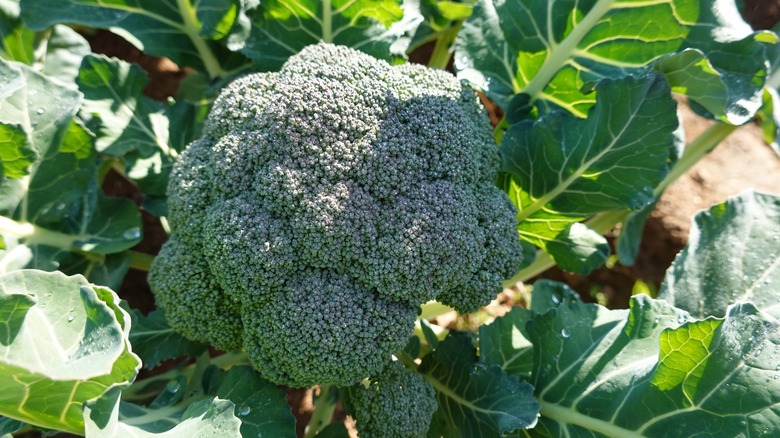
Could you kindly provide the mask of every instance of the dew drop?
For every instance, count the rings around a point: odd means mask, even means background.
[[[653,321],[653,327],[657,327],[659,325],[660,321],[660,317],[656,317]]]
[[[572,334],[570,330],[566,328],[563,328],[560,333],[563,338],[566,339],[570,338]]]
[[[554,304],[558,304],[560,303],[560,299],[557,295],[553,294],[552,296],[551,294],[551,299]]]
[[[122,235],[124,239],[129,240],[134,240],[140,238],[141,234],[141,230],[137,227],[133,227],[128,229],[124,231]]]
[[[456,70],[463,70],[469,67],[469,59],[466,55],[456,56],[454,63],[454,66]]]
[[[36,113],[39,115],[41,115],[46,111],[42,108],[38,108],[37,110],[36,108]]]
[[[175,380],[172,380],[167,383],[165,387],[166,391],[176,394],[181,388],[181,385],[179,381]]]
[[[70,322],[74,321],[75,317],[73,315],[69,315],[71,316],[68,316],[67,321]]]
[[[246,405],[241,405],[236,408],[236,415],[239,416],[244,416],[248,415],[251,411],[250,407]]]

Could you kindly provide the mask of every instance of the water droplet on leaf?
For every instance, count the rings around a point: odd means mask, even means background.
[[[36,108],[36,113],[39,115],[41,115],[46,111],[42,108],[38,108],[37,110]]]
[[[181,388],[181,385],[179,381],[175,380],[172,380],[167,383],[165,387],[166,391],[176,394]]]
[[[244,416],[248,415],[251,411],[250,407],[246,405],[241,405],[236,408],[236,415],[239,416]]]
[[[124,231],[122,235],[124,239],[129,240],[133,240],[137,239],[141,237],[141,231],[138,227],[134,227],[128,229]]]
[[[566,328],[563,328],[560,333],[563,338],[566,339],[570,338],[572,334],[570,330]]]

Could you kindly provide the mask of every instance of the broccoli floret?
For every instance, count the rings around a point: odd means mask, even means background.
[[[160,307],[171,317],[171,325],[192,339],[205,340],[225,349],[243,349],[257,368],[274,382],[296,387],[330,383],[346,387],[381,371],[393,353],[405,345],[421,303],[439,298],[461,311],[472,311],[489,302],[500,287],[501,280],[514,273],[522,257],[512,203],[493,184],[500,161],[487,117],[476,96],[448,73],[415,65],[393,66],[351,49],[324,43],[307,48],[291,58],[279,72],[250,74],[231,83],[218,97],[205,124],[204,136],[187,147],[174,167],[168,189],[171,238],[153,264],[150,281]]]
[[[379,377],[374,379],[366,386],[361,383],[351,386],[344,391],[343,403],[346,413],[355,419],[359,438],[418,438],[425,437],[433,415],[438,407],[433,386],[421,376],[408,370],[399,362],[392,362]]]

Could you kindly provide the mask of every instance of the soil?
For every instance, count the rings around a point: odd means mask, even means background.
[[[653,289],[659,286],[666,270],[686,243],[692,217],[698,211],[749,188],[780,195],[780,157],[764,143],[759,128],[753,124],[738,129],[723,143],[668,189],[647,221],[642,245],[635,265],[631,267],[617,265],[600,269],[586,277],[552,269],[540,276],[565,281],[573,287],[588,301],[598,300],[614,308],[626,307],[634,285],[640,280]],[[87,36],[94,51],[140,64],[149,73],[150,81],[144,92],[150,98],[163,101],[176,95],[179,83],[188,74],[168,60],[145,55],[114,34],[103,30]],[[146,272],[130,270],[120,290],[120,295],[134,307],[146,312],[154,309],[154,302],[146,281]],[[771,28],[780,16],[780,1],[746,0],[745,5],[746,17],[758,28]],[[144,230],[145,240],[134,249],[155,255],[166,237],[157,219],[144,212]],[[299,421],[301,435],[311,409],[311,391],[287,390],[288,398]],[[696,116],[682,103],[684,124],[687,138],[693,139],[711,123]],[[138,197],[133,188],[120,176],[113,174],[106,179],[105,187],[108,192],[116,196]]]

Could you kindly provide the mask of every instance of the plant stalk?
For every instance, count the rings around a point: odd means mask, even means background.
[[[463,24],[463,20],[459,20],[453,24],[453,25],[441,32],[437,38],[433,51],[428,62],[428,67],[437,68],[442,70],[446,70],[452,55],[452,47],[457,36]]]
[[[130,268],[147,272],[150,270],[152,262],[156,256],[132,250],[127,250],[130,257]]]
[[[304,438],[312,438],[322,431],[326,426],[330,424],[332,419],[338,397],[338,389],[333,385],[330,384],[320,385],[320,392],[314,403],[314,409],[310,421],[305,430],[304,434]]]
[[[682,156],[667,175],[653,191],[656,198],[660,197],[666,188],[688,171],[727,137],[739,127],[718,121],[687,146]],[[503,283],[504,287],[510,287],[519,282],[524,282],[542,273],[556,264],[544,251],[539,250],[533,263],[524,268]],[[585,222],[589,227],[600,234],[604,234],[626,219],[632,213],[629,211],[610,211],[595,215]]]

